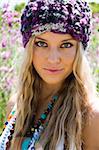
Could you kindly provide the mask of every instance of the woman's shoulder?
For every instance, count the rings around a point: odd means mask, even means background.
[[[92,116],[90,118],[89,124],[92,128],[93,126],[94,131],[97,130],[99,131],[99,98],[96,98],[92,104]],[[99,133],[99,132],[98,131],[98,133]]]
[[[83,133],[84,141],[85,144],[87,148],[86,149],[94,150],[99,149],[99,98],[95,98],[92,104],[92,105],[91,109],[92,107],[91,113],[92,111],[91,116],[89,119],[89,122],[86,122],[85,128]]]
[[[16,103],[17,95],[17,93],[13,94],[12,94],[8,102],[7,101],[6,112],[6,117],[8,117],[8,116],[12,110]]]
[[[88,118],[90,118],[89,121],[89,126],[92,127],[98,127],[99,129],[99,97],[95,97],[91,104],[91,116]]]

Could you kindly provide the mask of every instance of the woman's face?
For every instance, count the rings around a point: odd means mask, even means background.
[[[49,84],[58,84],[63,82],[66,78],[72,71],[74,58],[75,58],[77,46],[77,41],[73,39],[73,38],[71,35],[67,34],[61,34],[50,32],[46,32],[44,33],[39,35],[35,37],[33,49],[33,64],[35,69],[39,75],[42,79],[44,81]]]

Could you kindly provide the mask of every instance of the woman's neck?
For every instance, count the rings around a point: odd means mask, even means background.
[[[40,117],[41,114],[45,111],[48,106],[48,102],[49,104],[51,102],[53,98],[52,97],[56,95],[59,96],[58,90],[59,91],[61,87],[61,84],[54,85],[44,84],[43,84],[40,95],[38,101],[37,110],[35,120],[34,122],[36,123]]]
[[[55,95],[56,95],[57,92],[61,89],[62,83],[52,84],[43,83],[42,85],[41,96],[40,94],[41,99],[45,101]]]

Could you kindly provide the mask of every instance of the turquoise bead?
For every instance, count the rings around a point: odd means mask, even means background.
[[[42,114],[41,117],[42,119],[46,119],[47,115],[46,117],[46,114]]]
[[[28,138],[24,140],[22,144],[21,150],[28,150],[28,147],[31,140],[31,138]]]
[[[15,111],[12,111],[12,115],[16,114],[15,113]]]
[[[58,98],[58,96],[56,95],[52,97],[54,98],[53,99],[56,101]]]

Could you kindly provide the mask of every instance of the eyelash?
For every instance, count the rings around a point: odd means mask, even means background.
[[[39,47],[42,47],[43,47],[43,46],[38,46],[40,45],[38,44],[41,43],[48,45],[46,43],[42,41],[37,41],[39,42],[35,42],[35,45]],[[48,46],[44,46],[44,48],[45,47],[46,47]]]
[[[39,47],[47,47],[47,44],[46,43],[42,41],[37,41],[39,42],[35,42],[35,45]],[[72,43],[69,42],[61,44],[64,45],[65,45],[66,43],[67,47],[62,47],[62,46],[59,48],[70,48],[74,45]],[[42,42],[43,46],[39,45],[40,42],[41,44]],[[45,43],[46,46],[44,46]]]

